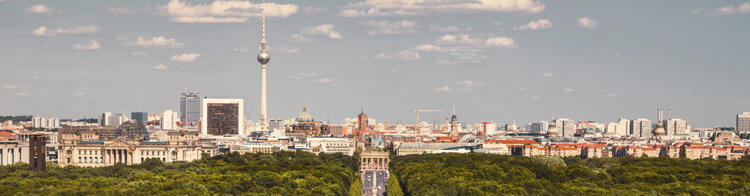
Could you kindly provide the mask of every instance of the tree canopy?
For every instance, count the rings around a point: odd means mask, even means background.
[[[14,195],[348,195],[350,188],[354,182],[359,180],[358,165],[358,158],[339,154],[322,154],[318,156],[305,152],[279,152],[272,154],[239,154],[235,152],[213,157],[206,156],[202,159],[191,162],[164,163],[156,159],[150,159],[139,165],[129,165],[119,164],[107,167],[89,168],[70,166],[63,168],[50,164],[44,172],[30,172],[27,165],[23,163],[7,166],[0,166],[0,193]]]
[[[750,195],[750,158],[732,161],[707,159],[697,160],[666,158],[603,158],[593,159],[542,157],[523,157],[482,154],[429,154],[400,156],[393,159],[391,168],[405,195]]]

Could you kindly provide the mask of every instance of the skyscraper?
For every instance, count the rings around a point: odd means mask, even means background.
[[[178,128],[177,123],[177,113],[172,111],[173,110],[166,110],[162,113],[161,122],[161,129],[164,130],[175,130]]]
[[[263,1],[262,26],[262,39],[260,43],[260,51],[257,56],[257,60],[261,65],[261,104],[260,119],[259,121],[261,130],[267,130],[268,125],[267,110],[267,103],[266,80],[266,64],[270,61],[270,57],[267,50],[266,34],[265,27],[265,0]]]
[[[110,112],[104,112],[103,114],[102,112],[101,118],[99,120],[99,125],[102,126],[107,126],[111,124],[109,121],[109,120],[112,115],[112,113]]]
[[[647,119],[643,118],[640,118],[633,120],[631,124],[631,135],[636,137],[645,138],[650,137],[651,135],[652,128],[651,121]]]
[[[201,105],[201,98],[199,93],[185,92],[181,94],[180,101],[180,120],[182,123],[182,127],[189,129],[195,129],[198,125],[200,121],[202,111],[201,110],[202,106]]]
[[[244,115],[244,103],[243,99],[221,99],[207,98],[203,100],[202,106],[201,129],[201,135],[220,135],[231,134],[235,135],[246,136],[243,123]]]
[[[571,138],[575,136],[576,129],[576,125],[575,121],[565,118],[558,118],[560,119],[556,119],[552,122],[550,122],[555,124],[555,126],[558,130],[557,135],[561,134],[562,137]]]
[[[744,138],[746,138],[750,137],[750,112],[744,112],[742,113],[737,115],[736,118],[736,129],[737,133]]]
[[[137,122],[141,124],[146,124],[144,123],[148,121],[148,113],[144,112],[131,112],[131,119],[136,121]]]

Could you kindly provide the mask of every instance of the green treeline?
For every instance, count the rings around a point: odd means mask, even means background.
[[[483,154],[430,154],[426,155],[397,156],[391,163],[391,169],[405,195],[619,195],[750,195],[750,158],[732,161],[707,159],[699,160],[661,158],[609,158],[593,159],[565,158],[541,156],[532,158]]]
[[[305,152],[280,152],[272,154],[244,154],[233,153],[187,162],[163,163],[156,159],[150,159],[139,165],[127,165],[119,164],[114,166],[97,168],[68,167],[62,168],[50,163],[46,172],[29,172],[27,164],[17,164],[9,166],[0,166],[0,195],[348,195],[353,182],[359,181],[358,158],[339,154],[322,154],[318,156]]]

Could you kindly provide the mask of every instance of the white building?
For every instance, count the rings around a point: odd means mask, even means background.
[[[546,134],[548,129],[549,129],[549,122],[547,121],[541,121],[533,123],[532,123],[529,128],[531,133],[538,134]]]
[[[229,99],[207,98],[203,99],[201,121],[201,135],[221,135],[230,134],[244,136],[250,134],[245,132],[244,121],[244,99]]]
[[[635,137],[646,138],[650,137],[651,135],[652,129],[652,125],[650,120],[643,118],[640,118],[633,120],[631,124],[632,129],[631,132],[631,136]]]
[[[736,118],[736,131],[741,134],[740,135],[744,136],[746,135],[750,135],[750,112],[744,112],[742,113],[737,115]]]
[[[102,113],[102,115],[99,122],[100,122],[100,126],[118,126],[125,122],[129,120],[125,115],[121,114],[113,114],[110,112],[104,112],[106,113]]]
[[[60,122],[58,118],[45,118],[38,116],[36,116],[32,118],[32,127],[35,128],[44,128],[48,129],[59,128],[60,126]]]
[[[166,110],[162,113],[161,122],[161,129],[164,130],[174,130],[178,129],[177,123],[179,119],[177,113],[171,110]]]
[[[689,134],[690,131],[688,126],[685,120],[679,119],[670,119],[666,121],[666,123],[665,128],[667,133],[665,134],[670,135],[684,135]]]
[[[558,135],[564,137],[570,138],[574,137],[574,135],[576,131],[576,123],[572,120],[565,118],[559,118],[554,120],[550,123],[554,123],[558,130]]]
[[[307,138],[308,145],[312,152],[317,153],[342,153],[347,155],[352,156],[355,150],[355,143],[353,139],[349,138]]]

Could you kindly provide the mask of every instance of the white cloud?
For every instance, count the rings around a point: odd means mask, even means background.
[[[543,77],[550,77],[554,74],[550,72],[543,72],[545,73],[541,73],[540,76]]]
[[[535,100],[539,100],[541,97],[537,95],[534,95],[530,97],[530,99]]]
[[[539,30],[552,28],[553,24],[547,19],[540,19],[536,21],[531,21],[527,24],[512,28],[515,30]]]
[[[576,91],[572,88],[566,88],[565,87],[564,92],[573,92]]]
[[[317,79],[314,81],[320,83],[329,84],[335,82],[333,79],[329,78],[319,78],[321,79]]]
[[[288,76],[289,79],[304,79],[312,77],[315,77],[319,75],[317,72],[300,72]]]
[[[445,86],[435,88],[432,90],[439,92],[451,92],[452,90],[452,88],[446,85],[443,85]]]
[[[7,84],[3,86],[3,88],[8,89],[15,89],[20,87],[22,85],[14,84]]]
[[[598,21],[592,19],[588,17],[581,17],[583,18],[579,18],[577,22],[581,27],[590,28],[594,28],[598,27]]]
[[[430,25],[429,28],[430,31],[437,32],[457,32],[462,30],[458,27],[454,26],[444,26],[434,25]],[[468,27],[467,26],[466,30],[470,30],[472,28]]]
[[[285,39],[292,43],[308,43],[314,41],[313,39],[303,35],[299,34],[293,34]]]
[[[278,48],[277,50],[282,53],[291,54],[299,53],[299,50],[295,48],[280,47],[282,48]]]
[[[26,96],[29,95],[25,92],[17,92],[13,95],[20,96]]]
[[[161,64],[151,67],[151,69],[156,70],[167,70],[168,68],[167,66],[163,64]]]
[[[183,46],[184,44],[175,40],[174,38],[166,38],[162,36],[149,38],[150,39],[139,36],[134,44],[134,45],[146,47],[152,47],[173,48],[179,48]]]
[[[134,56],[139,56],[144,57],[148,56],[146,53],[138,51],[134,52],[130,54]]]
[[[224,1],[214,1],[208,4],[191,4],[183,2],[179,0],[171,0],[168,4],[162,7],[163,12],[172,18],[169,19],[174,22],[187,23],[239,23],[247,21],[251,17],[256,17],[260,16],[264,6],[266,16],[273,17],[287,17],[298,12],[298,6],[294,4],[287,4],[267,3],[263,4],[253,3],[249,1],[238,1],[234,0]]]
[[[100,32],[100,27],[92,25],[88,25],[86,26],[85,26],[65,28],[49,29],[45,26],[41,26],[33,31],[31,35],[41,36],[45,36],[66,35],[70,35],[89,34],[96,33]]]
[[[38,4],[30,7],[24,10],[28,13],[45,14],[51,14],[53,10],[53,8],[51,7],[47,7],[47,6],[42,4]]]
[[[537,0],[444,0],[438,1],[414,0],[366,0],[358,2],[342,7],[338,16],[349,17],[382,16],[419,15],[438,13],[465,12],[512,12],[539,13],[545,9],[545,5]]]
[[[83,44],[74,44],[71,46],[73,49],[80,50],[96,50],[100,49],[100,44],[95,40],[89,40],[87,43]]]
[[[393,59],[404,60],[417,60],[421,59],[419,52],[407,50],[405,50],[398,53],[393,54],[385,53],[380,53],[375,56],[375,58]]]
[[[371,28],[366,31],[366,33],[371,36],[378,35],[387,35],[406,34],[417,33],[417,22],[415,21],[404,20],[398,21],[389,21],[385,20],[379,21],[369,20],[371,21],[361,22],[361,25]]]
[[[516,46],[515,42],[512,38],[506,37],[491,37],[493,38],[489,38],[485,41],[485,45],[489,46],[490,47],[499,47],[512,48]]]
[[[450,51],[449,49],[445,49],[440,46],[431,44],[423,44],[414,48],[414,50],[421,51]]]
[[[173,55],[170,59],[171,61],[182,62],[192,62],[201,55],[197,53],[182,53],[184,54],[177,55]]]
[[[303,8],[303,12],[307,13],[308,14],[314,14],[327,12],[327,8],[325,7],[309,6],[307,6]]]
[[[322,24],[317,26],[311,27],[307,27],[302,30],[302,33],[305,34],[313,36],[323,36],[327,37],[331,39],[342,39],[342,38],[341,34],[335,31],[334,30],[334,25],[330,24]]]
[[[82,92],[76,92],[71,94],[74,96],[78,96],[77,97],[83,96],[86,94]]]
[[[455,81],[454,84],[450,85],[444,85],[440,87],[435,88],[432,90],[439,92],[470,92],[475,88],[484,86],[484,84],[480,82],[476,82],[471,80],[462,80],[458,81]]]
[[[731,14],[746,13],[750,13],[750,2],[746,2],[741,4],[735,8],[734,6],[730,6],[719,8],[718,7],[717,12],[724,14]]]

